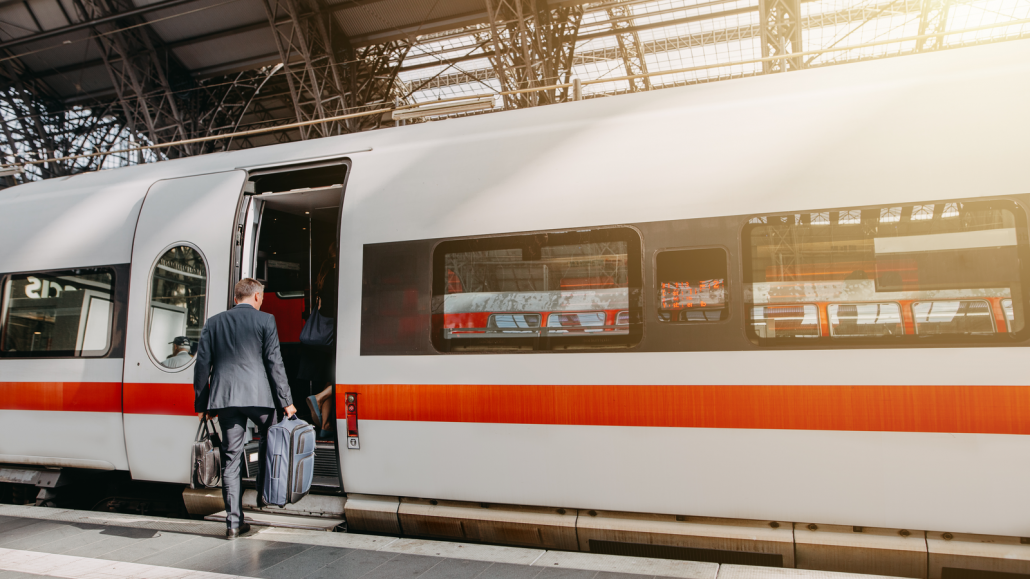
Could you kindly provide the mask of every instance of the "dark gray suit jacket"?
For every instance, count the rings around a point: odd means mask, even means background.
[[[234,308],[211,317],[203,328],[196,359],[194,379],[196,412],[235,407],[286,407],[293,403],[281,356],[274,316],[259,311],[247,304],[238,304]]]

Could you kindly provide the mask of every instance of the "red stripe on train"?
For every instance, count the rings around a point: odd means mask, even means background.
[[[0,409],[11,410],[99,412],[122,412],[122,384],[118,382],[0,382]]]
[[[1030,386],[664,386],[474,385],[341,385],[337,386],[339,418],[343,419],[343,394],[348,391],[359,393],[359,419],[410,421],[662,427],[823,430],[960,433],[1030,434]]]
[[[195,392],[192,384],[142,383],[126,383],[124,389],[124,413],[129,414],[141,414],[187,416],[195,416],[194,408]]]

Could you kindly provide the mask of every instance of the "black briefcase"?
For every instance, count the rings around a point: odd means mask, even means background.
[[[192,451],[191,478],[190,487],[195,489],[220,487],[221,483],[221,465],[218,436],[207,420],[203,420],[200,425]]]

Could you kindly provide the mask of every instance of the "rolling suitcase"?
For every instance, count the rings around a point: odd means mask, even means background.
[[[267,433],[265,460],[266,475],[263,486],[263,495],[265,503],[281,507],[301,500],[310,490],[313,477],[316,436],[314,427],[294,415],[270,427]]]

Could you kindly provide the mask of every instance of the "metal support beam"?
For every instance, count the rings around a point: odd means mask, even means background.
[[[111,13],[93,18],[86,18],[81,22],[50,30],[40,32],[6,41],[0,43],[0,49],[5,49],[51,38],[79,30],[90,28],[122,19],[138,16],[159,10],[166,9],[192,2],[197,0],[166,0],[162,2],[157,2],[143,7]]]
[[[946,28],[951,0],[922,0],[922,9],[918,34],[922,35],[943,32]],[[931,51],[943,47],[943,37],[938,36],[924,39],[916,45],[916,52]]]
[[[491,63],[503,90],[509,91],[532,88],[570,82],[572,61],[583,11],[580,6],[569,7],[565,6],[550,7],[545,0],[485,0],[490,20],[489,39],[492,48]],[[569,100],[569,89],[504,95],[504,108],[521,108]]]
[[[375,103],[391,100],[396,90],[396,73],[409,48],[396,42],[368,46],[356,50],[333,20],[321,17],[326,9],[315,0],[263,0],[279,53],[297,121],[301,122],[343,115]],[[301,139],[330,136],[378,127],[380,122],[377,116],[308,126],[300,129]]]
[[[154,46],[161,41],[153,37],[148,27],[142,26],[114,31],[112,24],[93,28],[96,42],[117,96],[117,100],[128,125],[146,135],[153,142],[164,142],[189,138],[191,134],[185,112],[180,107],[182,99],[176,98],[170,79],[174,76],[181,86],[190,83],[189,74],[166,51],[161,59]],[[76,0],[76,4],[85,20],[96,20],[121,12],[113,0]],[[201,151],[189,145],[166,150],[170,157],[196,154]]]
[[[47,105],[52,104],[32,89],[20,84],[0,91],[0,157],[4,163],[22,163],[26,161],[76,155],[123,148],[136,137],[124,124],[104,106],[92,110],[54,111]],[[26,173],[0,179],[0,188],[35,179],[64,176],[105,167],[123,166],[132,162],[127,154],[117,158],[105,156],[77,160],[26,166]],[[157,157],[151,152],[145,159],[153,160]]]
[[[342,115],[345,105],[343,98],[344,89],[337,60],[323,19],[319,17],[317,9],[305,0],[263,0],[268,20],[271,25],[292,98],[296,120],[302,122]],[[302,139],[335,135],[345,132],[341,123],[325,123],[302,128],[300,134]]]
[[[644,55],[693,49],[705,46],[756,38],[761,35],[761,27],[758,23],[740,26],[717,28],[683,36],[665,38],[641,43],[641,51]],[[806,30],[838,25],[843,22],[862,22],[878,15],[888,8],[899,14],[915,14],[921,10],[921,0],[889,1],[881,4],[867,5],[838,12],[817,13],[805,17],[802,24]],[[472,70],[436,75],[424,83],[421,79],[409,80],[415,86],[421,85],[423,89],[438,89],[473,82],[485,83],[497,78],[493,68],[481,68]],[[573,66],[625,59],[618,43],[600,48],[576,52],[572,62]],[[721,18],[723,14],[716,12],[706,16],[711,20]],[[406,67],[405,71],[418,70],[420,67]]]
[[[637,32],[625,30],[632,27],[631,8],[620,4],[615,4],[605,10],[612,23],[612,28],[616,33],[618,48],[624,64],[627,76],[647,74],[646,55]],[[644,76],[632,79],[629,83],[630,92],[648,91],[652,89],[650,77]]]
[[[802,52],[800,0],[759,0],[759,6],[762,42],[762,57],[782,56],[784,58],[763,62],[764,73],[783,72],[802,68],[803,64],[801,57],[789,57],[791,53]]]

